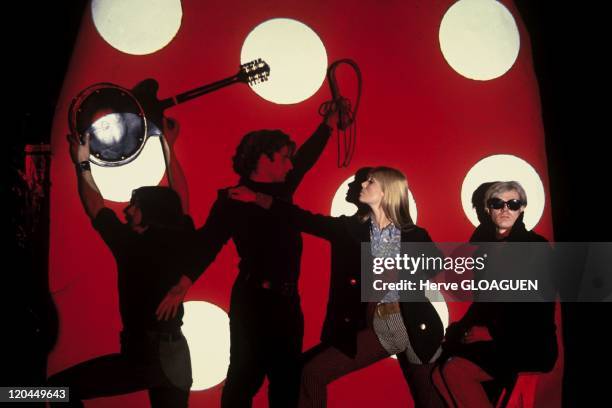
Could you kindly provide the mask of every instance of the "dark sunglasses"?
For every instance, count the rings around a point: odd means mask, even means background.
[[[523,202],[517,199],[513,199],[506,201],[501,200],[503,199],[497,198],[492,198],[487,201],[487,205],[490,209],[494,209],[499,210],[504,208],[506,205],[508,209],[513,211],[517,211],[523,206]]]

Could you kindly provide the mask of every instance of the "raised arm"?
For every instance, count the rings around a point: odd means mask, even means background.
[[[164,151],[164,154],[168,161],[167,175],[169,184],[177,193],[181,200],[183,211],[185,214],[189,214],[189,196],[186,178],[174,151],[174,145],[179,133],[179,124],[175,119],[163,118],[163,130],[164,136],[160,137]]]
[[[305,174],[312,168],[319,158],[328,142],[332,132],[332,125],[337,115],[333,114],[328,114],[312,135],[302,144],[293,157],[293,170],[287,176],[287,183],[290,193],[295,192]]]
[[[76,168],[79,196],[84,209],[90,219],[94,220],[101,209],[104,209],[104,200],[94,180],[91,172],[89,158],[90,153],[89,138],[87,134],[82,145],[77,135],[67,135],[70,148],[70,156]]]

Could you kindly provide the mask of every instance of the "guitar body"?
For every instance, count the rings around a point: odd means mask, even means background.
[[[147,136],[156,136],[162,133],[161,129],[163,129],[163,114],[165,109],[162,105],[162,101],[158,99],[157,94],[159,87],[158,82],[151,77],[140,82],[133,87],[132,93],[140,103],[145,113],[147,121]]]
[[[79,93],[73,100],[69,110],[69,125],[72,133],[78,135],[82,141],[86,135],[90,138],[91,161],[95,164],[106,167],[121,166],[132,161],[139,155],[149,136],[162,136],[163,117],[165,109],[239,82],[251,84],[262,82],[268,79],[270,67],[260,59],[242,65],[240,71],[235,75],[207,85],[202,86],[162,100],[157,97],[159,86],[155,79],[149,78],[137,83],[131,91],[111,83],[100,83],[92,85]]]

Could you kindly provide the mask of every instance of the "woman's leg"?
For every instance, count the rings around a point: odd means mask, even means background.
[[[303,369],[302,375],[299,404],[299,408],[325,407],[327,400],[327,385],[333,381],[349,373],[370,365],[384,358],[389,356],[388,352],[381,346],[377,337],[372,329],[361,330],[357,335],[357,353],[354,359],[349,357],[334,347],[321,344],[307,352],[308,359]]]
[[[416,408],[443,408],[445,405],[432,381],[432,371],[434,368],[434,364],[416,364],[410,363],[404,353],[399,353],[397,357],[405,379],[408,385]]]
[[[435,369],[432,377],[435,385],[450,408],[492,408],[493,406],[487,396],[481,383],[486,381],[494,379],[478,366],[470,361],[460,357],[452,357],[443,364]]]
[[[451,408],[455,408],[456,404],[455,404],[453,399],[449,393],[449,390],[441,375],[440,368],[441,366],[438,365],[433,369],[432,374],[432,380],[435,387],[446,404],[446,406]]]
[[[409,388],[416,408],[444,408],[444,403],[433,384],[431,375],[434,367],[434,363],[422,362],[413,349],[406,329],[400,313],[388,315],[384,318],[375,316],[373,320],[373,325],[379,338],[387,350],[391,353],[396,353],[403,374]],[[431,360],[438,358],[437,352]]]

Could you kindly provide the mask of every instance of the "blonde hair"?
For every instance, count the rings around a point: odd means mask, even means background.
[[[383,194],[381,206],[385,214],[394,225],[402,230],[409,230],[415,225],[410,215],[408,193],[408,185],[406,177],[401,171],[388,167],[380,166],[372,169],[369,173],[368,178],[373,178],[377,180],[381,186]],[[369,219],[370,215],[363,216],[363,221]]]

